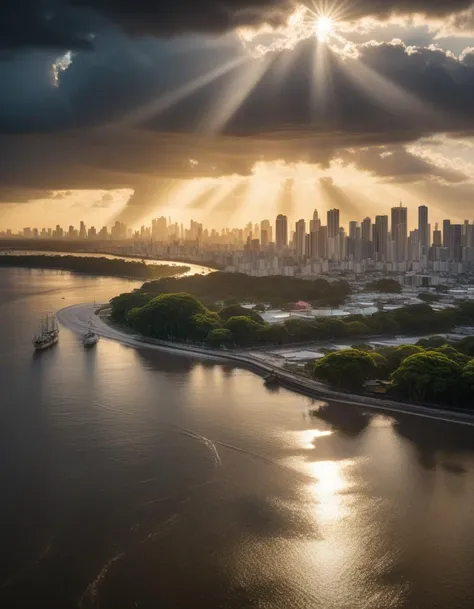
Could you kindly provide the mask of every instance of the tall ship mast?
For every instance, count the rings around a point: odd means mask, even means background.
[[[33,339],[33,345],[36,350],[42,350],[50,347],[58,342],[59,338],[59,329],[55,314],[48,314],[42,318],[38,330]]]

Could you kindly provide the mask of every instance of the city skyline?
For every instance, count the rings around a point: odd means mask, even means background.
[[[317,208],[313,211],[312,218],[308,221],[303,218],[292,224],[287,215],[279,214],[273,222],[266,218],[257,223],[249,222],[243,227],[223,227],[219,230],[207,227],[203,223],[190,219],[189,227],[164,216],[153,219],[150,226],[142,225],[138,231],[117,220],[111,227],[88,226],[82,220],[78,228],[70,224],[66,230],[58,224],[53,228],[24,227],[22,231],[15,233],[10,229],[0,230],[0,237],[8,238],[21,237],[26,239],[119,240],[129,239],[162,243],[171,242],[190,242],[210,245],[226,245],[236,248],[247,248],[255,252],[270,249],[280,253],[291,249],[296,259],[316,259],[341,260],[352,257],[359,261],[368,258],[383,262],[401,262],[420,259],[422,255],[429,256],[431,251],[446,250],[445,259],[455,262],[463,262],[463,248],[473,249],[472,258],[474,263],[474,224],[467,219],[461,224],[456,224],[446,217],[441,228],[437,222],[433,227],[429,221],[429,208],[425,204],[418,207],[418,226],[410,231],[407,219],[407,208],[401,204],[392,208],[390,215],[378,214],[375,218],[367,217],[360,222],[353,220],[349,221],[347,231],[340,221],[340,210],[336,208],[327,211],[325,226]]]

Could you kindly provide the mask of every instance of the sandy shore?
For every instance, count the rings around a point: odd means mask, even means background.
[[[246,352],[223,352],[151,339],[146,339],[140,336],[122,332],[111,326],[98,316],[94,314],[94,304],[82,304],[64,308],[57,313],[57,317],[60,323],[77,334],[84,334],[89,329],[89,320],[92,320],[92,328],[98,335],[107,339],[114,340],[131,347],[151,349],[187,355],[194,358],[231,363],[244,367],[262,375],[272,372],[278,373],[281,384],[287,388],[316,399],[324,399],[363,407],[389,413],[398,413],[470,426],[474,426],[474,415],[453,412],[444,410],[412,405],[368,396],[361,396],[333,391],[321,383],[295,375],[260,359]]]

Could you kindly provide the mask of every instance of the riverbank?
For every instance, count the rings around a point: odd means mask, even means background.
[[[403,414],[470,426],[474,427],[474,415],[408,404],[374,397],[351,394],[335,391],[316,381],[299,376],[266,362],[261,361],[250,353],[239,351],[223,351],[197,347],[189,345],[180,345],[171,342],[145,338],[134,334],[128,334],[110,325],[101,317],[94,315],[95,310],[93,304],[83,304],[61,309],[57,314],[58,320],[62,325],[79,334],[86,332],[89,327],[89,321],[92,316],[94,332],[103,337],[136,348],[147,348],[163,351],[178,353],[206,360],[231,363],[248,369],[262,376],[271,373],[277,373],[282,386],[298,393],[317,399],[331,400],[346,404],[377,410],[382,412]]]

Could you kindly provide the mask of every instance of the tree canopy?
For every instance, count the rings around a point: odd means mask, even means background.
[[[372,356],[364,352],[353,349],[348,349],[331,353],[316,361],[313,373],[315,378],[334,387],[342,389],[361,389],[365,382],[376,377],[377,373],[377,366]]]
[[[372,282],[367,285],[367,291],[374,291],[382,293],[392,293],[397,294],[401,293],[402,289],[401,284],[397,281],[393,279],[388,278],[384,278]]]
[[[404,360],[400,366],[391,376],[392,390],[398,397],[421,403],[440,403],[450,405],[455,405],[459,397],[463,371],[461,366],[441,353],[430,351],[415,354]]]
[[[337,306],[344,303],[351,290],[349,284],[344,281],[329,282],[325,279],[307,280],[281,276],[255,277],[244,274],[235,273],[215,272],[204,276],[198,275],[176,278],[172,277],[143,285],[144,291],[154,294],[181,292],[185,292],[193,295],[204,302],[249,302],[260,303],[289,302],[298,299],[323,305]]]
[[[129,313],[128,320],[132,327],[143,334],[157,338],[186,340],[195,335],[197,321],[203,320],[197,315],[213,315],[197,299],[187,293],[178,293],[174,294],[165,294],[154,298],[143,307],[134,309]]]
[[[416,345],[409,344],[405,344],[395,347],[387,347],[379,350],[380,353],[386,358],[389,370],[392,371],[396,370],[405,359],[415,354],[422,353],[424,352],[423,348]]]
[[[462,367],[466,366],[469,363],[470,359],[468,356],[460,352],[452,346],[447,344],[442,345],[442,346],[431,349],[432,352],[440,353],[444,355],[461,366]]]
[[[224,327],[231,332],[234,342],[240,345],[249,345],[256,342],[257,334],[258,332],[263,326],[246,316],[239,316],[228,319]]]
[[[233,339],[232,334],[229,329],[222,328],[218,328],[210,331],[207,336],[205,340],[206,344],[210,347],[215,348],[227,347],[233,345]]]
[[[463,385],[464,393],[467,399],[465,400],[464,405],[474,409],[473,399],[474,397],[474,359],[472,359],[464,368],[462,376]]]
[[[157,279],[187,273],[191,268],[183,265],[147,264],[143,261],[127,259],[85,256],[36,254],[29,255],[5,255],[0,257],[0,266],[6,266],[61,270],[77,273],[111,276],[132,277],[140,279]]]
[[[243,316],[248,317],[254,321],[258,323],[263,323],[263,319],[260,315],[256,310],[244,307],[239,304],[230,304],[232,305],[225,306],[218,312],[219,318],[225,322],[232,317]]]

